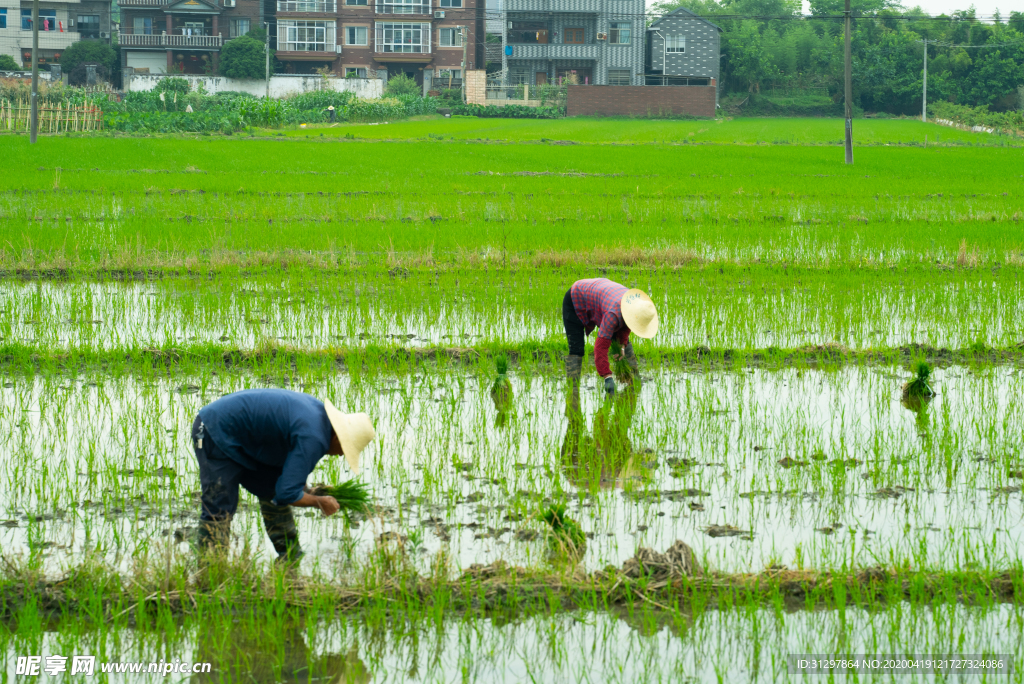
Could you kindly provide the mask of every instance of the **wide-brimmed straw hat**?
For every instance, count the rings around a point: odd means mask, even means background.
[[[624,321],[631,331],[641,338],[653,338],[658,329],[658,317],[654,303],[644,291],[637,289],[630,289],[623,296],[621,302],[621,312]]]
[[[372,422],[366,413],[345,414],[339,411],[330,401],[325,399],[324,404],[327,415],[342,447],[343,453],[350,468],[354,471],[359,471],[359,455],[369,442],[376,438],[376,434]]]

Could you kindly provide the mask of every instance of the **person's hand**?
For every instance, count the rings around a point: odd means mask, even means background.
[[[604,378],[604,387],[607,397],[614,397],[616,390],[616,386],[615,381],[613,376],[610,375]]]
[[[330,496],[321,496],[317,498],[318,506],[325,517],[329,517],[339,512],[340,506],[335,498]]]
[[[622,360],[625,356],[624,352],[619,354],[616,354],[612,356],[613,359],[617,361]]]

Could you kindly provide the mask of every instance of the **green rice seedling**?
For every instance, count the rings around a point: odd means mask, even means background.
[[[508,364],[508,360],[506,354],[499,354],[495,360],[497,374],[491,386],[490,393],[493,402],[499,413],[504,413],[509,410],[513,396],[513,392],[511,384],[507,376]]]
[[[340,507],[340,511],[348,522],[352,522],[352,513],[363,513],[368,510],[372,499],[369,484],[356,480],[348,480],[340,484],[317,487],[316,492],[321,495],[331,496],[337,501]]]
[[[620,382],[632,385],[634,380],[634,372],[632,368],[625,359],[624,353],[624,349],[619,341],[612,339],[610,347],[610,354],[612,358],[611,367],[616,379]]]
[[[929,383],[929,380],[932,370],[930,366],[927,362],[921,361],[916,364],[915,370],[916,374],[915,378],[905,383],[902,389],[902,398],[906,400],[930,398],[936,395]]]
[[[542,512],[540,516],[549,526],[546,534],[549,548],[554,554],[573,557],[581,557],[585,551],[586,545],[586,539],[580,524],[567,516],[565,504],[553,504]]]

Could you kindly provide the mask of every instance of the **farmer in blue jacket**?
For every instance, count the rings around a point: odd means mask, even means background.
[[[227,543],[232,518],[239,505],[239,485],[258,498],[265,527],[280,560],[296,560],[302,555],[291,507],[318,508],[326,517],[337,513],[340,505],[333,497],[313,495],[306,486],[308,476],[325,454],[344,455],[350,467],[356,471],[360,452],[375,436],[373,425],[365,413],[343,414],[329,401],[321,401],[307,394],[286,390],[269,388],[244,390],[224,396],[201,409],[193,424],[192,437],[200,472],[202,509],[198,531],[198,544],[202,550]]]

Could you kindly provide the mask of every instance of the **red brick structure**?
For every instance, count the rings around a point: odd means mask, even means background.
[[[644,117],[651,116],[676,116],[680,115],[714,117],[716,88],[713,83],[708,86],[568,86],[567,101],[567,116],[603,115],[620,115]]]

